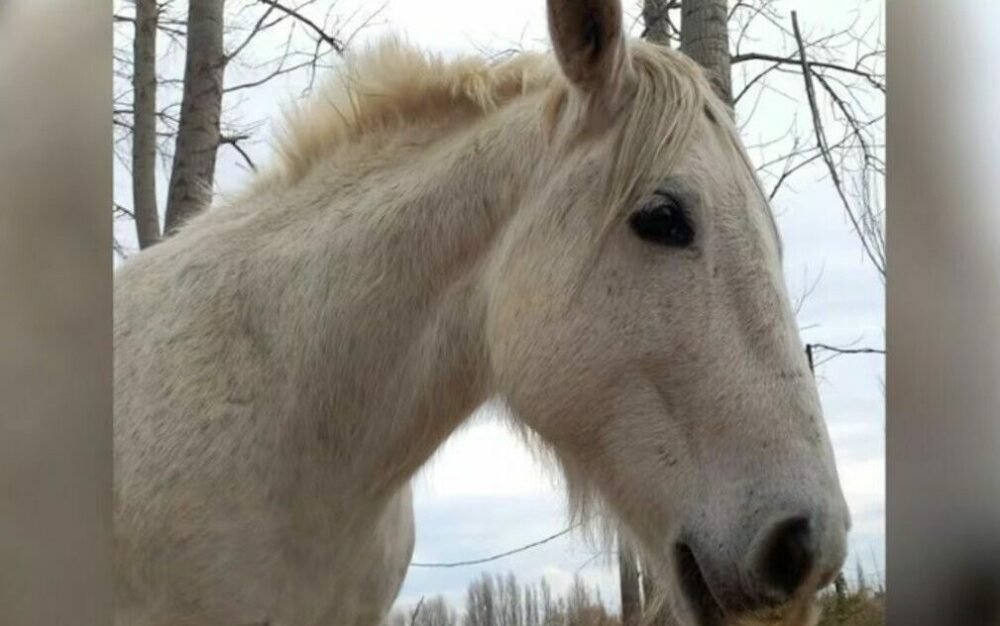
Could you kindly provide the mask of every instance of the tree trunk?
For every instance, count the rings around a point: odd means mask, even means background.
[[[671,43],[668,15],[668,9],[675,0],[644,0],[642,15],[645,27],[643,37],[649,41],[663,46],[670,47]]]
[[[716,91],[726,104],[732,106],[732,92],[727,17],[728,19],[727,0],[683,0],[680,45],[679,49],[705,68]]]
[[[641,604],[638,566],[636,556],[631,546],[619,533],[618,544],[618,557],[620,581],[621,603],[621,622],[623,626],[636,626],[640,623],[641,611]]]
[[[220,120],[223,91],[223,77],[226,60],[223,47],[224,0],[190,0],[187,25],[186,58],[181,113],[173,162],[165,219],[165,233],[172,234],[186,220],[209,205],[212,195],[216,156],[220,141]]]
[[[134,41],[133,106],[133,147],[132,151],[133,207],[139,246],[145,248],[157,242],[161,238],[157,204],[155,171],[157,114],[156,44],[159,7],[156,0],[136,0]]]

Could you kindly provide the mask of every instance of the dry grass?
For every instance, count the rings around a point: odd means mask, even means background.
[[[848,593],[839,599],[835,594],[824,594],[819,601],[823,612],[817,626],[882,626],[885,622],[884,609],[884,594],[880,592],[872,592],[866,589],[860,589]]]

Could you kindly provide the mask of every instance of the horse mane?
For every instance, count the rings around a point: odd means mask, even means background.
[[[553,94],[543,115],[555,117],[569,87],[551,54],[524,52],[487,58],[479,55],[463,55],[450,58],[420,49],[400,36],[389,36],[349,54],[309,98],[288,107],[276,132],[277,167],[264,178],[293,182],[301,179],[317,162],[343,146],[402,127],[488,114],[515,98],[548,88]],[[698,65],[679,52],[641,41],[631,41],[629,47],[638,82],[633,123],[627,125],[617,169],[639,173],[660,153],[676,154],[687,144],[694,117],[710,110],[712,119],[729,121],[729,116]],[[629,195],[638,180],[613,178],[609,187],[609,202]],[[650,133],[662,140],[649,142]]]
[[[486,114],[514,98],[563,81],[554,62],[544,54],[522,53],[491,59],[470,55],[447,59],[441,55],[422,50],[402,38],[394,36],[381,39],[356,53],[348,53],[342,63],[311,97],[286,109],[283,123],[276,133],[280,172],[289,180],[299,179],[318,161],[339,147],[377,133],[413,124],[430,123],[443,118]]]

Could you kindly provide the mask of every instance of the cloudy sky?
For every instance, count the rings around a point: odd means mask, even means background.
[[[495,409],[485,408],[451,438],[415,480],[417,535],[414,562],[444,562],[484,557],[541,539],[567,526],[561,479],[539,466],[504,426]],[[798,316],[804,342],[880,347],[884,346],[884,286],[866,258],[821,167],[805,168],[772,202],[785,245],[785,272],[793,299],[808,291]],[[870,579],[882,577],[884,558],[884,425],[883,358],[879,355],[849,355],[825,363],[818,370],[820,394],[854,524],[850,541],[849,572],[859,562]],[[359,33],[355,46],[390,31],[405,34],[420,45],[449,54],[515,47],[538,48],[546,46],[544,0],[389,0],[374,26]],[[441,569],[410,568],[398,604],[411,605],[424,595],[443,594],[460,607],[467,583],[484,571],[513,572],[523,581],[535,581],[545,575],[557,590],[568,584],[576,573],[601,589],[603,598],[616,603],[616,568],[578,537],[569,535],[534,549],[482,566]],[[748,146],[781,136],[796,122],[807,140],[808,119],[799,78],[778,75],[774,90],[764,94],[753,112],[750,98],[737,109],[741,121],[752,118],[742,131]],[[226,101],[230,112],[246,120],[275,120],[283,104],[298,98],[306,77],[300,73],[261,89],[244,92],[238,101]],[[783,15],[796,8],[806,33],[821,33],[843,27],[859,16],[855,11],[844,13],[844,3],[832,0],[788,1],[777,3]],[[231,150],[221,150],[217,184],[222,191],[238,188],[248,176]],[[745,47],[763,51],[782,51],[786,45],[765,28]],[[269,125],[263,124],[249,149],[259,163],[267,161]],[[132,224],[119,222],[115,234],[127,247],[135,247]],[[858,3],[861,21],[879,18],[879,2]],[[115,191],[120,199],[129,199],[127,177],[119,166]],[[356,7],[368,12],[379,3],[340,2],[345,16]],[[639,14],[637,3],[627,9],[634,24]],[[768,148],[751,152],[758,160],[768,158]],[[161,177],[159,193],[164,194],[167,181]],[[738,89],[742,79],[738,71],[733,77]]]

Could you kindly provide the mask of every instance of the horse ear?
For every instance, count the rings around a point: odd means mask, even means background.
[[[625,41],[622,23],[622,11],[621,0],[547,0],[549,30],[556,56],[563,72],[570,82],[590,95],[610,95],[620,90],[625,66]]]

